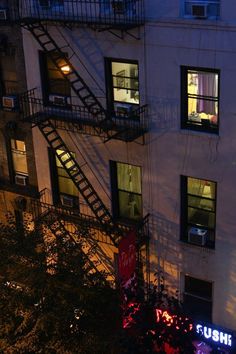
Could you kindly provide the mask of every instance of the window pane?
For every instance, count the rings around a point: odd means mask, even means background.
[[[208,228],[214,228],[215,226],[215,214],[210,212],[198,209],[194,209],[190,207],[188,209],[188,222],[197,226],[204,226]]]
[[[77,191],[77,190],[73,182],[70,178],[60,177],[59,175],[58,180],[59,188],[59,192],[63,194],[67,194],[76,196],[78,194]]]
[[[196,195],[211,199],[215,199],[215,191],[216,183],[210,181],[199,179],[188,177],[187,188],[188,194]]]
[[[124,102],[136,104],[139,104],[139,91],[138,68],[138,64],[128,63],[112,62],[112,70],[113,92],[114,100],[120,102]]]
[[[62,161],[65,161],[69,159],[70,157],[70,155],[69,154],[65,154],[61,157]],[[59,167],[64,168],[57,156],[56,157],[56,166]],[[69,168],[73,165],[73,161],[66,163],[66,167]],[[61,154],[65,151],[57,149],[59,150],[56,151],[59,156]],[[70,153],[75,159],[75,153],[71,152]]]
[[[211,321],[212,315],[212,302],[206,300],[191,296],[187,294],[184,294],[184,308],[187,313],[192,317],[195,319],[199,319],[204,321]]]
[[[133,192],[141,194],[141,169],[140,167],[127,164],[117,163],[117,170],[118,188],[126,191]]]
[[[212,283],[199,279],[188,276],[185,276],[185,292],[197,296],[211,300],[212,298]]]
[[[119,216],[134,219],[140,218],[142,215],[142,211],[141,213],[142,207],[142,203],[141,196],[133,193],[123,192],[124,191],[119,191]]]
[[[71,89],[70,88],[70,84],[68,80],[64,77],[62,73],[62,69],[58,69],[54,63],[48,55],[47,57],[47,61],[48,85],[48,89],[50,94],[56,94],[66,96],[70,96]],[[61,59],[58,63],[60,67],[65,68],[67,72],[70,69],[63,58],[61,58]]]
[[[25,142],[23,141],[12,139],[11,140],[11,148],[12,154],[13,166],[15,173],[22,173],[27,175],[28,173],[27,162],[26,155]]]
[[[188,205],[192,207],[197,208],[204,209],[210,211],[215,211],[215,202],[211,200],[203,198],[195,197],[192,196],[188,196]]]
[[[218,121],[218,115],[219,111],[218,106],[218,85],[219,77],[218,73],[209,72],[192,70],[187,70],[187,110],[188,114],[187,121],[192,123],[197,126],[216,128]]]

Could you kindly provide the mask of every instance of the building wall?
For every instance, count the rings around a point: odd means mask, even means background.
[[[29,124],[22,123],[19,108],[15,110],[7,110],[2,107],[2,92],[1,90],[0,127],[0,186],[3,203],[1,205],[1,217],[8,211],[13,211],[13,202],[16,197],[20,195],[25,196],[34,196],[37,192],[37,179],[35,167],[33,144],[31,129]],[[5,68],[3,63],[7,62],[8,58],[12,63],[11,71],[15,73],[16,77],[16,87],[14,95],[18,95],[26,91],[26,83],[25,68],[23,46],[21,29],[17,26],[10,25],[9,20],[2,22],[0,32],[1,42],[3,37],[6,38],[6,47],[1,47],[0,55],[1,65],[1,81],[5,73],[6,68]],[[12,138],[25,140],[27,155],[27,162],[29,177],[29,184],[25,187],[19,186],[11,180],[9,172],[9,166],[10,164],[7,149],[7,143]],[[1,8],[5,8],[6,4],[1,4]],[[4,96],[11,95],[7,91]]]
[[[234,185],[236,170],[234,140],[236,126],[235,119],[235,106],[234,81],[236,77],[235,56],[235,17],[230,14],[236,11],[234,1],[221,2],[221,19],[217,21],[199,20],[191,20],[180,17],[181,11],[178,1],[171,0],[167,1],[150,0],[145,2],[147,21],[146,25],[140,29],[132,30],[133,34],[141,36],[139,41],[126,34],[122,40],[106,31],[99,33],[86,28],[77,28],[70,30],[49,26],[50,32],[61,46],[65,44],[60,32],[66,37],[76,55],[71,58],[73,63],[96,95],[105,103],[106,90],[105,85],[104,57],[138,60],[139,64],[141,103],[149,105],[150,113],[148,117],[149,132],[145,137],[146,144],[142,145],[141,139],[131,144],[112,140],[105,144],[98,138],[72,133],[60,132],[71,151],[75,152],[77,160],[86,160],[85,170],[91,182],[99,191],[101,197],[109,208],[111,195],[109,165],[110,160],[134,164],[142,167],[142,191],[144,207],[143,215],[150,213],[151,254],[152,271],[163,269],[167,283],[183,291],[183,275],[188,274],[194,277],[213,282],[213,322],[224,327],[236,329],[236,319],[235,314],[236,300],[234,295],[236,286],[235,267],[234,235],[236,227],[234,212],[236,202]],[[220,70],[220,120],[219,135],[180,129],[181,84],[180,65]],[[217,182],[216,241],[215,250],[189,245],[180,241],[180,175],[190,176]],[[24,46],[28,89],[41,86],[38,61],[38,46],[29,33],[24,31]],[[34,128],[34,144],[39,190],[46,188],[51,189],[50,174],[48,164],[47,146],[38,130]],[[68,47],[64,49],[70,57],[72,50]],[[96,78],[97,85],[91,77]]]

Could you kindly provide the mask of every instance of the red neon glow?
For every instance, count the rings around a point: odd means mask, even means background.
[[[139,310],[140,312],[140,304],[134,303],[132,302],[127,305],[126,310],[128,313],[128,315],[124,316],[123,319],[123,328],[129,328],[136,323],[135,318],[134,320],[134,316]]]

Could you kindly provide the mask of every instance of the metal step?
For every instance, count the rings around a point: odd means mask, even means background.
[[[23,26],[28,29],[36,40],[45,51],[49,54],[50,58],[57,68],[60,69],[59,59],[63,58],[63,65],[68,65],[70,68],[70,73],[67,74],[62,71],[60,71],[64,78],[70,82],[71,88],[79,98],[90,113],[94,114],[94,108],[96,108],[96,112],[102,114],[106,116],[106,111],[88,86],[82,78],[78,73],[70,61],[65,55],[61,49],[51,36],[48,31],[42,23],[35,25],[30,24]],[[81,92],[82,90],[86,92],[86,95],[82,95]],[[88,98],[91,103],[89,105],[87,102]],[[51,46],[50,50],[46,47],[49,45]],[[41,39],[46,37],[46,42]],[[55,53],[60,53],[56,58]],[[70,80],[72,76],[75,79]]]
[[[67,172],[69,176],[74,183],[80,193],[83,197],[101,225],[107,224],[111,229],[113,231],[111,235],[109,235],[113,243],[113,244],[117,246],[118,239],[121,235],[120,229],[116,226],[109,211],[102,201],[94,188],[91,184],[82,170],[67,147],[54,127],[51,121],[49,119],[42,123],[38,123],[38,127],[53,150],[54,150],[55,154],[64,168]],[[59,146],[65,153],[57,153]],[[63,160],[63,156],[66,154],[68,157],[66,161]],[[54,134],[48,134],[48,129],[54,132]],[[59,145],[55,146],[55,141],[59,141]],[[72,166],[68,167],[68,162],[72,163]]]

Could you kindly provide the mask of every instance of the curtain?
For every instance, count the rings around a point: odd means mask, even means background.
[[[217,87],[218,85],[217,79],[217,75],[213,73],[198,73],[198,90],[197,94],[203,96],[211,97],[216,98],[218,97]],[[202,98],[198,98],[197,101],[197,112],[199,113],[203,112],[207,114],[216,115],[217,113],[217,102],[211,99],[211,100],[206,99]]]

